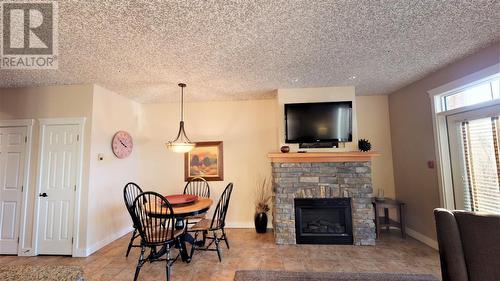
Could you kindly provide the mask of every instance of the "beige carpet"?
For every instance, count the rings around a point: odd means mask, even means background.
[[[246,270],[248,271],[237,271],[235,275],[234,281],[437,281],[437,279],[431,275],[423,274],[424,275],[416,274],[400,274],[378,273],[344,273],[322,272],[297,272],[275,271]]]
[[[0,265],[0,280],[5,281],[19,281],[23,280],[30,281],[83,281],[83,269],[79,266],[62,265],[60,266],[45,266],[23,265]]]

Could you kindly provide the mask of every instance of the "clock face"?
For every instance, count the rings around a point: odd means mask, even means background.
[[[113,137],[112,142],[112,149],[117,158],[122,159],[128,157],[132,151],[133,147],[133,141],[131,136],[128,132],[122,131],[117,131]]]

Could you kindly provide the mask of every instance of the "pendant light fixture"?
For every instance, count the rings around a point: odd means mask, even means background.
[[[191,142],[185,133],[183,115],[184,111],[183,96],[183,91],[186,86],[187,85],[183,83],[179,83],[178,85],[181,89],[181,110],[179,130],[177,136],[174,141],[169,141],[166,145],[168,149],[174,152],[179,153],[185,153],[190,151],[195,147],[195,143]]]

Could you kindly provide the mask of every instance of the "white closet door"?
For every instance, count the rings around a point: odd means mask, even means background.
[[[46,125],[43,130],[41,165],[41,181],[39,193],[37,194],[39,202],[38,249],[38,254],[45,254],[68,255],[72,254],[75,197],[78,169],[78,156],[80,152],[79,139],[78,133],[79,129],[79,125]]]
[[[0,130],[0,254],[18,254],[20,214],[21,209],[24,173],[24,161],[26,145],[25,139],[26,137],[26,127],[1,127]]]

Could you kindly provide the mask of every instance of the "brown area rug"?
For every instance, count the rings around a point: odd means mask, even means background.
[[[439,281],[434,276],[426,274],[400,274],[378,273],[346,273],[324,272],[298,272],[276,271],[244,270],[246,271],[237,271],[235,275],[234,281]]]
[[[83,270],[80,266],[64,265],[59,266],[47,265],[42,266],[28,265],[0,265],[0,280],[3,281],[70,281],[83,281]]]

